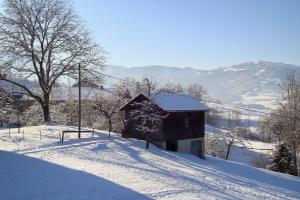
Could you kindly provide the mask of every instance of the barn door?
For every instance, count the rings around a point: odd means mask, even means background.
[[[203,145],[204,147],[203,140],[201,139],[199,140],[191,141],[191,154],[195,155],[201,158],[203,158],[204,152],[203,152],[204,150]]]
[[[166,144],[166,149],[169,151],[177,151],[178,147],[177,141],[168,141]]]

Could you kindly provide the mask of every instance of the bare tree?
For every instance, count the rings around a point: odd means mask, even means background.
[[[142,91],[138,93],[143,93],[147,96],[150,97],[151,93],[160,92],[164,90],[157,87],[157,84],[158,86],[157,82],[152,79],[151,79],[147,77],[145,77],[141,82],[140,84],[141,90]],[[138,85],[137,88],[138,90]]]
[[[38,102],[35,102],[27,108],[25,110],[23,113],[23,123],[27,125],[37,125],[43,122],[43,113],[40,108],[40,106]]]
[[[5,103],[11,99],[10,95],[7,94],[9,93],[7,93],[2,89],[0,87],[0,104],[3,105],[5,104],[3,103]]]
[[[280,116],[283,115],[284,117],[284,111],[279,108],[278,109],[274,111],[267,117],[263,119],[261,127],[261,132],[268,135],[275,136],[275,139],[273,136],[273,141],[277,141],[277,142],[281,143],[283,142],[285,137],[286,137],[286,130],[287,132],[286,125],[286,118]]]
[[[168,83],[162,87],[161,90],[172,93],[183,93],[185,89],[184,88],[180,83],[176,84],[170,83]]]
[[[266,130],[270,131],[274,135],[275,135],[280,143],[284,143],[290,146],[292,150],[293,156],[293,162],[295,163],[296,169],[298,169],[297,160],[297,154],[300,148],[300,87],[300,80],[296,77],[294,72],[289,72],[286,79],[280,84],[281,92],[281,96],[278,100],[278,108],[272,112],[272,113],[269,117],[265,119],[264,125]],[[298,170],[296,170],[297,176],[298,174]]]
[[[70,126],[76,126],[78,123],[78,101],[75,100],[71,98],[67,98],[62,102],[58,102],[55,104],[51,105],[53,120],[55,121],[59,121],[60,124],[62,124]],[[87,110],[83,108],[85,107],[85,103],[82,103],[83,110]]]
[[[43,112],[44,121],[47,122],[51,120],[49,106],[51,91],[58,79],[64,76],[69,76],[76,78],[79,62],[82,73],[86,76],[97,76],[102,67],[104,62],[103,49],[96,43],[92,40],[91,35],[74,11],[72,4],[65,0],[4,0],[3,5],[3,10],[0,16],[0,79],[11,83],[23,90],[25,94],[30,96],[38,102],[42,108]],[[13,74],[18,74],[25,79],[37,80],[39,84],[39,92],[9,77],[4,73],[8,71]]]
[[[191,95],[197,99],[199,101],[201,101],[206,94],[207,96],[207,92],[206,89],[202,88],[204,87],[198,84],[192,84],[194,85],[190,85],[185,89],[187,93]]]
[[[205,137],[205,149],[206,153],[212,155],[212,156],[216,156],[224,159],[226,155],[227,149],[226,139],[226,135],[220,131],[219,131],[212,134],[207,134]],[[217,130],[219,130],[218,128]]]
[[[170,92],[169,88],[157,88],[157,83],[149,78],[145,77],[141,83],[141,85],[136,87],[141,89],[141,93],[144,93],[148,99],[140,102],[135,102],[131,105],[134,109],[130,112],[130,118],[135,121],[135,128],[140,131],[145,135],[146,143],[146,149],[150,148],[149,147],[149,141],[152,135],[157,133],[161,130],[162,126],[163,119],[169,115],[164,111],[158,107],[155,101],[155,96],[162,92]]]
[[[10,114],[12,110],[12,106],[11,105],[13,100],[10,95],[7,94],[4,90],[0,89],[0,128],[3,124],[3,123],[8,121],[9,115]]]
[[[141,92],[142,92],[141,86],[139,82],[132,78],[125,78],[124,81],[121,81],[113,85],[114,90],[114,94],[118,96],[124,100],[129,100],[133,98],[136,95]]]
[[[225,157],[226,161],[227,160],[229,156],[231,148],[233,145],[234,144],[243,144],[243,140],[241,138],[243,132],[245,131],[242,125],[241,119],[238,113],[236,112],[231,112],[231,110],[228,114],[228,120],[227,118],[228,123],[228,127],[226,137],[227,149]]]
[[[108,127],[109,137],[113,127],[114,119],[118,116],[120,107],[123,103],[124,102],[123,99],[124,97],[112,94],[111,95],[103,96],[97,96],[93,104],[93,106],[96,112],[97,112],[106,119],[108,123]]]
[[[0,88],[0,126],[2,126],[5,121],[7,124],[11,124],[13,122],[16,124],[20,125],[20,118],[21,114],[17,99],[16,98],[12,92],[7,92]]]
[[[146,141],[146,149],[150,148],[149,147],[149,143],[150,137],[154,134],[156,134],[161,130],[162,126],[163,119],[167,117],[169,115],[166,113],[157,106],[153,98],[149,97],[149,100],[145,100],[140,102],[135,102],[131,105],[134,109],[130,112],[130,118],[134,120],[135,120],[135,128],[140,131],[145,135]]]

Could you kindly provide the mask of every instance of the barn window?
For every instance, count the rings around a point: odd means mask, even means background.
[[[191,118],[187,117],[186,117],[184,122],[185,124],[185,128],[190,128],[191,126]]]

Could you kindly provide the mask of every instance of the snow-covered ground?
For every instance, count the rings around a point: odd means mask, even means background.
[[[264,155],[272,155],[273,151],[274,150],[276,145],[273,143],[267,143],[255,141],[245,141],[244,144],[237,144],[233,146],[230,152],[228,160],[236,162],[245,164],[250,166],[254,166],[253,160],[257,160],[262,159],[263,154]]]
[[[268,110],[261,110],[267,112],[269,111],[269,109],[275,109],[277,108],[276,101],[278,98],[278,94],[275,92],[269,91],[264,91],[262,92],[251,94],[247,92],[246,94],[242,95],[240,95],[243,100],[239,102],[241,102],[245,105],[247,105],[256,104],[265,106],[267,109]]]
[[[70,133],[63,144],[59,142],[59,131],[67,128],[62,126],[38,126],[25,128],[25,139],[22,138],[22,133],[17,133],[13,129],[12,137],[8,138],[7,130],[0,130],[0,199],[8,200],[21,199],[73,199],[165,199],[300,199],[300,178],[256,168],[207,156],[204,161],[192,155],[163,151],[151,145],[149,150],[144,150],[144,142],[135,140],[122,138],[117,134],[112,134],[112,138],[108,138],[107,133],[102,131],[97,131],[93,139],[90,133],[85,133],[83,139],[77,140],[75,134]],[[42,135],[41,141],[39,133],[41,129]]]

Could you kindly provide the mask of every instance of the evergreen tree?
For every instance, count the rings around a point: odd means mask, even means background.
[[[293,160],[293,156],[290,150],[287,145],[283,144],[280,144],[277,148],[277,150],[275,151],[273,159],[272,164],[269,169],[276,171],[293,175],[297,175],[296,170],[296,166]]]

